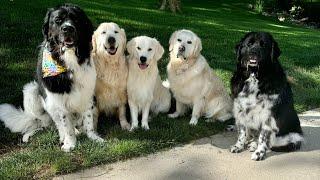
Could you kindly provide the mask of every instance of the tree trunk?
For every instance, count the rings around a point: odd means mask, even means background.
[[[181,12],[181,0],[162,0],[162,1],[161,5],[160,10],[165,10],[167,6],[173,13],[174,13],[178,12],[176,11]]]

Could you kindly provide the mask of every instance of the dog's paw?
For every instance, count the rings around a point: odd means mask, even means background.
[[[141,127],[145,130],[149,130],[150,129],[148,124],[142,124]]]
[[[251,158],[252,160],[259,161],[265,159],[266,155],[266,151],[254,151],[256,152],[252,153]]]
[[[98,137],[93,141],[100,143],[104,143],[105,141],[103,138],[99,137]]]
[[[127,121],[120,121],[120,123],[122,130],[130,130],[131,126]]]
[[[240,147],[236,146],[238,145],[233,145],[232,147],[231,145],[230,152],[233,153],[239,153],[244,150],[242,149],[244,148]]]
[[[75,147],[75,145],[71,144],[64,144],[63,146],[62,144],[61,150],[65,152],[69,152],[73,150]]]
[[[191,118],[190,122],[189,123],[189,124],[194,126],[195,125],[198,123],[198,119],[196,118]]]
[[[248,150],[251,152],[253,152],[257,149],[258,143],[254,141],[248,144]]]
[[[77,136],[81,134],[81,132],[76,128],[74,128],[75,132],[76,137]]]
[[[132,125],[129,131],[132,132],[137,129],[138,129],[138,125]]]
[[[180,115],[179,114],[178,112],[175,112],[171,114],[168,114],[168,117],[171,118],[176,118]]]
[[[27,135],[23,135],[22,141],[23,143],[27,143],[29,141],[29,137],[31,136]]]

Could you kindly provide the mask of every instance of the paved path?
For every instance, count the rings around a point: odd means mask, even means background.
[[[268,152],[266,160],[258,162],[250,160],[250,152],[243,152],[239,154],[232,154],[227,150],[236,140],[236,134],[233,132],[227,132],[198,140],[190,144],[179,147],[166,151],[139,158],[107,165],[100,166],[85,170],[72,174],[57,177],[54,179],[115,179],[124,180],[128,179],[141,180],[156,180],[179,179],[183,180],[196,179],[212,179],[216,180],[225,179],[233,179],[237,180],[244,179],[273,179],[271,180],[279,179],[320,180],[320,109],[306,112],[300,115],[300,118],[305,136],[305,141],[300,151],[289,153],[282,153]]]

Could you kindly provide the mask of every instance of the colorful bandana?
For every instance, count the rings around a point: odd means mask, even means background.
[[[67,71],[67,69],[63,66],[59,65],[52,57],[51,53],[46,49],[44,49],[43,52],[42,64],[42,68],[43,78],[48,77],[56,76],[62,73]]]

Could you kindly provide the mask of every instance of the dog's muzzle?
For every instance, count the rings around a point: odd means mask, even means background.
[[[69,48],[75,46],[77,39],[76,32],[76,28],[72,25],[70,23],[66,23],[61,26],[59,38],[61,40],[59,40],[63,45],[64,47]]]
[[[247,63],[247,66],[253,67],[257,67],[258,65],[258,57],[254,55],[251,55],[248,57],[249,59]]]
[[[141,56],[140,59],[140,63],[138,63],[139,68],[143,70],[147,68],[149,65],[146,63],[147,59],[145,56]]]
[[[117,51],[118,47],[116,47],[116,39],[114,37],[110,37],[107,39],[107,43],[109,46],[110,47],[104,46],[105,50],[109,53],[107,54],[114,55],[115,55]]]
[[[177,56],[177,58],[182,57],[184,58],[182,59],[186,59],[186,57],[184,55],[185,50],[185,46],[179,46]]]

